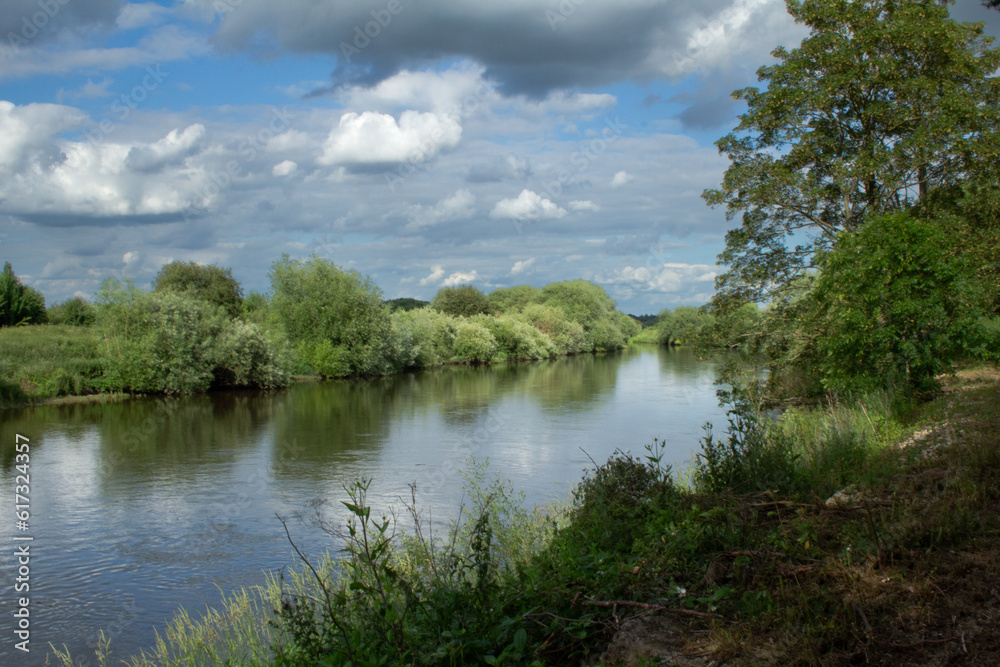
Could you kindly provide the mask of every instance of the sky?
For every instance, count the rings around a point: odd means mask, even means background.
[[[710,299],[728,224],[723,210],[707,208],[700,194],[718,185],[728,164],[713,143],[734,128],[743,109],[730,93],[751,84],[777,45],[794,48],[806,34],[778,0],[161,0],[0,0],[0,261],[11,261],[21,281],[42,291],[49,305],[77,295],[90,300],[109,276],[147,288],[163,264],[179,260],[230,267],[246,291],[268,291],[270,266],[285,253],[294,258],[322,257],[371,277],[386,296],[429,299],[442,287],[471,283],[482,290],[583,278],[603,285],[622,310],[640,315]],[[1000,33],[1000,14],[982,8],[978,0],[959,0],[951,10],[954,19],[987,22],[987,33]]]

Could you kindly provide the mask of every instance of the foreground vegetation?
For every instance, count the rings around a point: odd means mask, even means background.
[[[345,525],[324,524],[340,554],[335,561],[306,562],[259,587],[236,592],[200,619],[180,613],[153,648],[129,661],[134,666],[205,664],[289,665],[460,664],[547,665],[587,661],[591,664],[708,664],[839,665],[865,661],[888,665],[946,664],[951,659],[993,665],[1000,656],[1000,600],[990,588],[1000,571],[1000,371],[979,367],[947,380],[948,392],[916,408],[883,395],[818,407],[789,409],[775,422],[756,411],[754,387],[736,393],[729,427],[722,437],[707,434],[693,469],[679,475],[663,464],[655,441],[641,457],[619,452],[585,476],[566,506],[547,512],[526,508],[509,483],[490,476],[487,466],[472,462],[466,481],[470,500],[445,536],[433,537],[420,515],[418,488],[400,516],[369,507],[365,480],[345,490],[344,503],[352,519]]]

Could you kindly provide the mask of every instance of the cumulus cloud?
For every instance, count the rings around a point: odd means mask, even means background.
[[[445,271],[441,265],[433,265],[430,274],[419,281],[420,286],[425,286],[434,285],[440,282],[445,275]]]
[[[442,223],[471,218],[475,213],[476,196],[467,189],[459,189],[451,196],[441,200],[432,206],[414,205],[410,207],[409,212],[410,221],[403,230],[407,231],[416,231]]]
[[[183,131],[171,130],[163,139],[145,146],[136,146],[130,149],[125,160],[126,167],[134,171],[148,173],[158,173],[168,166],[175,166],[198,151],[200,143],[205,134],[205,128],[200,122],[187,127]]]
[[[390,115],[367,111],[360,114],[353,112],[343,114],[336,128],[331,131],[324,145],[323,153],[318,162],[324,165],[341,165],[348,166],[381,165],[404,162],[423,162],[433,158],[441,152],[455,147],[461,139],[462,127],[453,117],[407,110],[401,114],[398,121]]]
[[[567,211],[554,203],[531,190],[525,189],[515,199],[504,199],[496,203],[490,214],[492,218],[519,220],[534,220],[557,219],[567,216]]]
[[[535,258],[529,258],[529,259],[516,262],[511,269],[510,274],[513,275],[518,275],[526,271],[533,266],[536,260]]]
[[[285,160],[275,165],[272,169],[272,174],[279,177],[291,175],[297,170],[298,166],[296,162],[292,160]]]
[[[601,210],[599,205],[589,200],[575,200],[568,203],[569,207],[574,211],[588,211],[597,212]]]
[[[678,263],[664,263],[659,265],[634,267],[627,266],[623,269],[614,271],[600,279],[602,283],[628,287],[637,291],[672,293],[692,290],[693,286],[711,291],[711,287],[717,275],[716,268],[710,265]]]
[[[469,272],[455,272],[448,276],[442,283],[442,287],[454,287],[473,282],[478,277],[478,273],[475,269]]]
[[[622,170],[615,174],[610,183],[611,187],[616,188],[623,186],[635,178],[626,171]]]

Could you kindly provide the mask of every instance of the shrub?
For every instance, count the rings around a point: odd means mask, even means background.
[[[983,351],[981,318],[985,315],[984,291],[962,253],[958,252],[945,226],[937,221],[916,220],[903,213],[873,219],[856,233],[843,235],[823,261],[821,273],[810,296],[810,321],[815,334],[814,362],[827,390],[864,393],[898,382],[918,392],[936,389],[935,376],[949,369],[956,359]]]
[[[158,292],[169,291],[185,294],[191,297],[222,307],[231,319],[237,317],[242,313],[243,290],[238,281],[233,278],[231,268],[222,268],[215,265],[202,266],[194,262],[175,261],[162,267],[153,281],[153,289]]]
[[[256,326],[248,323],[231,321],[222,309],[209,303],[171,292],[147,293],[137,289],[134,285],[108,279],[98,295],[97,321],[103,336],[107,359],[104,374],[107,387],[121,391],[142,392],[186,393],[204,391],[216,384],[261,387],[272,387],[286,384],[287,378],[270,346]]]
[[[475,321],[458,321],[455,327],[455,335],[453,343],[453,358],[457,361],[480,363],[488,362],[494,359],[498,351],[498,346],[494,337],[488,329],[480,323]]]
[[[547,336],[523,319],[510,315],[498,315],[494,316],[482,315],[473,320],[484,326],[492,335],[496,342],[498,356],[507,359],[539,359],[551,357],[555,351],[552,342]]]
[[[52,324],[64,324],[78,326],[88,326],[94,324],[96,317],[96,311],[93,305],[81,298],[75,297],[48,308],[48,321]]]
[[[492,291],[487,298],[494,312],[503,313],[520,311],[539,298],[542,292],[538,288],[527,285],[522,285],[509,288],[499,288]]]
[[[289,340],[296,348],[331,362],[326,368],[346,369],[336,375],[375,374],[383,372],[391,365],[386,356],[390,325],[389,313],[383,302],[381,290],[368,278],[353,270],[341,269],[332,262],[315,256],[306,261],[293,260],[286,255],[273,264],[270,274],[273,292],[271,308],[287,334]]]
[[[556,354],[572,354],[588,350],[588,343],[585,331],[579,323],[568,319],[561,308],[537,304],[527,304],[522,311],[523,317],[552,341]]]
[[[479,314],[491,312],[492,308],[485,295],[473,285],[463,285],[456,287],[445,287],[438,291],[431,303],[431,307],[440,312],[454,316],[470,317]]]
[[[405,331],[412,349],[413,364],[419,367],[427,367],[439,365],[450,360],[454,354],[454,341],[458,319],[430,308],[422,308],[408,311],[397,311],[392,314],[392,328],[400,332],[401,337]]]

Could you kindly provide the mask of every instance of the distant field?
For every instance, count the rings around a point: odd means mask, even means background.
[[[18,402],[25,399],[97,393],[101,390],[102,363],[100,334],[96,328],[65,325],[36,325],[0,328],[0,403]]]

